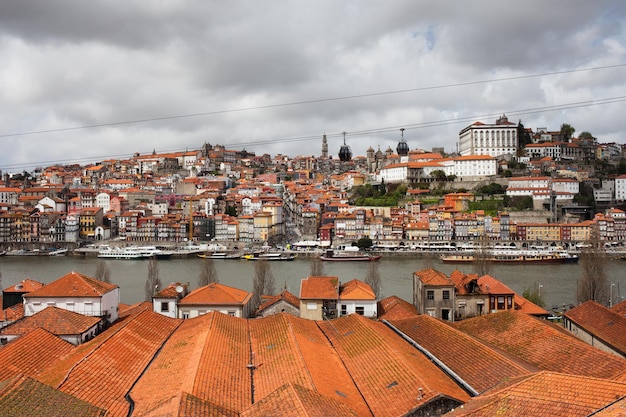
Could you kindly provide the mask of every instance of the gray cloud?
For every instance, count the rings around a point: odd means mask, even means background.
[[[13,170],[47,161],[64,161],[198,147],[206,141],[260,152],[319,155],[322,133],[335,134],[390,127],[390,132],[349,135],[349,143],[358,156],[370,146],[394,149],[399,137],[399,126],[506,112],[623,95],[626,67],[539,77],[276,107],[272,105],[459,84],[574,69],[626,64],[625,7],[621,1],[527,1],[519,4],[490,0],[467,3],[412,1],[382,3],[377,1],[175,2],[119,2],[97,1],[24,2],[12,0],[0,5],[0,135],[203,113],[211,114],[149,122],[18,136],[1,136],[0,169]],[[519,116],[528,127],[544,126],[554,130],[566,122],[595,134],[602,141],[623,142],[623,103]],[[404,133],[411,148],[443,147],[454,151],[459,132],[469,121],[410,129]],[[343,139],[331,135],[330,152],[336,154]],[[316,137],[317,139],[291,142],[285,138]],[[270,140],[277,142],[259,147],[251,143]],[[225,113],[229,109],[252,109]]]

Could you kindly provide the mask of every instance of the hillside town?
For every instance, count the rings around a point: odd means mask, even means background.
[[[334,158],[330,153],[327,138],[322,136],[320,156],[261,155],[206,143],[197,150],[166,153],[135,154],[127,159],[111,159],[84,166],[60,164],[17,173],[3,172],[0,193],[0,246],[5,249],[38,244],[51,246],[76,245],[105,241],[174,243],[215,241],[230,245],[286,245],[301,241],[318,241],[321,247],[353,242],[365,237],[377,245],[399,247],[422,241],[471,241],[481,239],[509,241],[555,242],[568,248],[595,237],[608,244],[621,244],[626,238],[626,216],[623,209],[626,198],[626,167],[623,144],[601,143],[587,131],[574,138],[571,126],[564,124],[559,131],[526,128],[502,115],[493,123],[475,122],[460,131],[456,152],[447,153],[442,149],[411,149],[402,129],[396,149],[368,149],[366,156],[354,156],[345,141]]]
[[[132,305],[120,303],[120,287],[107,279],[70,271],[47,284],[26,276],[2,291],[0,332],[0,415],[59,416],[442,416],[618,416],[626,409],[626,300],[605,305],[592,298],[553,315],[535,294],[519,294],[487,270],[443,272],[424,264],[411,275],[411,300],[394,295],[382,299],[370,281],[315,274],[301,277],[299,289],[271,294],[245,291],[213,280],[193,288],[184,276],[162,287],[146,280],[149,297]],[[230,249],[247,247],[283,249],[344,248],[369,240],[368,249],[402,252],[455,248],[458,261],[466,258],[460,249],[472,246],[476,260],[483,244],[521,254],[524,247],[550,246],[552,258],[561,249],[577,251],[590,246],[620,255],[626,235],[624,145],[601,144],[593,137],[574,138],[567,124],[557,131],[527,129],[502,116],[493,124],[477,122],[459,132],[458,152],[411,150],[402,129],[396,151],[368,149],[366,157],[354,157],[345,140],[333,158],[326,137],[322,137],[320,157],[261,156],[206,143],[199,150],[169,153],[136,154],[125,160],[107,160],[87,166],[57,165],[20,173],[4,173],[0,197],[0,247],[5,255],[47,254],[51,248],[64,248],[62,254],[107,247],[187,246],[203,243]],[[538,253],[515,261],[523,264],[541,260]],[[350,257],[365,257],[375,266],[375,257],[355,250]]]

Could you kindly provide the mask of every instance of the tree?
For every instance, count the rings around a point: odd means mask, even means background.
[[[587,131],[584,131],[579,134],[579,139],[593,139],[594,137],[591,133]]]
[[[151,258],[148,262],[148,268],[147,279],[145,285],[145,291],[146,301],[152,301],[153,295],[157,293],[161,287],[161,283],[159,275],[159,269],[157,260],[155,258]]]
[[[577,303],[583,303],[592,300],[604,305],[607,305],[609,298],[609,293],[610,289],[606,271],[606,265],[607,257],[600,240],[598,230],[594,227],[592,231],[588,246],[583,249],[580,254],[579,261],[581,265],[582,274],[577,283]]]
[[[356,246],[360,249],[362,250],[367,249],[373,246],[373,242],[371,238],[367,237],[361,237],[357,242]]]
[[[225,210],[225,214],[235,217],[237,216],[237,210],[235,206],[227,206]]]
[[[260,260],[255,262],[255,274],[253,284],[253,289],[252,306],[255,311],[261,303],[261,297],[264,295],[274,295],[275,289],[274,277],[270,265],[267,260]]]
[[[369,263],[369,268],[366,277],[365,282],[371,287],[374,292],[376,299],[380,299],[381,283],[382,285],[380,274],[378,270],[378,264],[373,261]]]
[[[545,303],[543,295],[541,293],[541,289],[542,285],[535,282],[533,286],[528,288],[524,287],[522,296],[529,301],[543,308],[545,307]]]
[[[201,270],[198,277],[198,286],[203,287],[208,285],[212,283],[218,283],[219,281],[216,270],[214,266],[213,259],[209,258],[205,258],[201,265]]]
[[[563,123],[560,128],[560,132],[564,137],[565,139],[569,140],[573,135],[576,129],[572,126],[570,124],[564,123]]]
[[[489,246],[489,242],[487,236],[483,234],[477,241],[478,245],[474,250],[473,257],[473,268],[474,272],[479,276],[489,275],[493,269],[492,252]]]
[[[320,257],[315,257],[311,258],[310,263],[310,269],[309,276],[324,276],[324,267],[323,262]]]
[[[104,261],[101,260],[97,262],[96,266],[95,275],[94,277],[98,280],[109,283],[111,282],[111,276],[110,270],[108,266]]]

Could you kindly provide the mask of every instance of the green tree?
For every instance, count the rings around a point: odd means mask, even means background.
[[[373,246],[373,242],[371,238],[367,237],[361,237],[357,242],[356,246],[360,249],[362,250],[367,249]]]
[[[528,288],[524,287],[523,294],[522,293],[523,298],[524,298],[540,307],[545,308],[545,304],[544,297],[541,292],[542,285],[536,282],[535,282],[533,286]]]
[[[564,123],[563,123],[560,128],[560,132],[564,137],[565,139],[569,140],[573,135],[576,129],[572,126],[570,124]]]
[[[579,136],[580,139],[593,139],[594,137],[591,133],[587,131],[584,131],[580,133]]]
[[[237,215],[237,211],[235,206],[227,206],[225,210],[225,214],[229,215],[230,216],[236,217]]]

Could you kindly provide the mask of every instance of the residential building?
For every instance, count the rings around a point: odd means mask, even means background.
[[[71,272],[36,290],[24,295],[24,309],[26,317],[33,315],[50,306],[54,306],[83,315],[97,317],[109,323],[115,322],[118,317],[119,295],[119,286],[103,282],[76,272]]]
[[[201,287],[190,292],[178,302],[178,318],[184,319],[197,317],[208,313],[214,311],[233,316],[245,318],[250,317],[252,293],[218,283],[212,283],[208,285]]]
[[[432,269],[418,271],[413,274],[414,300],[414,305],[420,314],[426,314],[447,321],[454,321],[455,295],[455,289],[453,281],[443,273]]]
[[[301,280],[300,293],[300,317],[311,320],[321,320],[325,318],[330,318],[337,317],[337,309],[339,297],[339,279],[335,276],[311,276]]]
[[[563,313],[563,327],[583,341],[603,351],[622,357],[626,357],[626,317],[594,301],[590,300]]]

